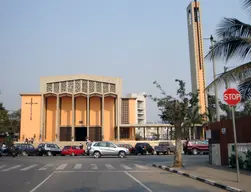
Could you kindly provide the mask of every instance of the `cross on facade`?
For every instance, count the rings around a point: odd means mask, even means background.
[[[37,104],[39,103],[33,103],[33,100],[32,97],[30,103],[26,103],[24,104],[29,104],[30,106],[30,120],[32,120],[32,105]]]

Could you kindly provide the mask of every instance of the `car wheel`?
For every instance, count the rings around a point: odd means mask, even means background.
[[[159,152],[156,152],[157,155],[159,155]]]
[[[101,156],[100,152],[96,151],[96,153],[95,151],[93,155],[94,157],[95,158],[100,158]]]
[[[126,156],[125,152],[124,151],[120,151],[119,154],[120,159],[121,158],[125,158]]]
[[[47,154],[47,156],[52,156],[52,155],[51,151],[48,151]]]
[[[197,155],[198,154],[198,150],[197,149],[193,149],[193,155]]]
[[[24,151],[22,151],[22,156],[28,156],[28,154]]]

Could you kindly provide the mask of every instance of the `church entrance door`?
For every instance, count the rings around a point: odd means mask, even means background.
[[[87,136],[87,128],[85,127],[75,127],[75,141],[85,141]]]

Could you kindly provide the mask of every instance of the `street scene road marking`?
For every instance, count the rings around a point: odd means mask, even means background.
[[[43,171],[47,169],[48,169],[48,168],[53,166],[53,164],[46,164],[46,165],[42,167],[39,169],[37,170],[42,171]]]
[[[54,172],[51,174],[40,183],[36,186],[30,191],[28,192],[34,192],[41,186],[51,177],[54,175]]]
[[[47,164],[43,166],[39,168],[39,167],[36,169],[39,171],[44,171],[51,167],[55,170],[61,170],[68,169],[68,170],[72,169],[76,170],[87,169],[95,170],[102,169],[97,166],[97,164],[90,164],[89,163],[90,167],[83,167],[83,164],[63,164],[59,165],[51,164]],[[136,170],[138,169],[145,170],[149,169],[149,167],[145,165],[136,164],[130,165],[122,164],[116,165],[119,166],[118,168],[115,166],[111,164],[105,164],[105,168],[102,167],[103,170],[104,169],[111,170],[122,169],[130,171],[131,170]],[[0,171],[4,172],[19,168],[20,167],[19,171],[25,171],[30,170],[38,166],[40,165],[38,164],[32,164],[30,165],[25,165],[27,166],[21,165],[11,165],[12,167],[7,166],[9,165],[1,165],[0,168],[1,169]]]
[[[95,164],[91,164],[91,169],[96,169],[94,170],[98,169],[97,165]]]
[[[27,167],[20,170],[21,171],[26,171],[33,168],[37,166],[37,164],[33,164],[35,165],[31,165]]]
[[[109,169],[116,169],[110,164],[105,164],[105,166]]]
[[[57,170],[62,170],[69,164],[61,164],[60,166],[55,169]]]
[[[123,167],[123,168],[128,170],[131,169],[132,169],[132,168],[126,165],[122,164],[121,163],[121,167]]]
[[[133,164],[136,165],[134,166],[140,169],[148,169],[148,167],[137,164]]]
[[[4,172],[11,170],[16,169],[22,166],[20,165],[16,165],[18,166],[14,166],[3,170],[1,171]]]
[[[74,167],[74,169],[81,169],[82,168],[82,164],[76,164]]]
[[[145,185],[133,176],[127,172],[125,171],[124,173],[130,177],[144,188],[149,192],[154,192],[150,189]]]
[[[5,165],[1,165],[0,168],[1,169],[7,166]]]

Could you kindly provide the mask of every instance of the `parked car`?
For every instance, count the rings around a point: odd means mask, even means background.
[[[117,146],[129,149],[130,153],[130,154],[134,154],[135,153],[135,149],[132,145],[128,144],[118,144]]]
[[[191,154],[195,155],[203,153],[209,153],[209,145],[207,140],[189,140],[185,142],[184,142],[183,146],[183,150],[185,154]]]
[[[57,154],[61,154],[61,150],[59,146],[57,144],[51,143],[40,143],[37,148],[36,150],[36,154],[40,156],[45,155],[50,156],[54,155],[53,156],[59,155]]]
[[[154,149],[157,155],[161,154],[161,153],[165,155],[167,154],[170,155],[171,153],[175,153],[175,147],[172,142],[160,142],[158,146],[154,146],[156,147]]]
[[[19,154],[23,156],[32,156],[36,155],[36,150],[35,148],[32,144],[18,143],[14,145]]]
[[[136,143],[135,148],[135,155],[142,154],[140,155],[152,154],[152,155],[154,154],[154,150],[152,146],[148,143]]]
[[[123,158],[130,153],[128,148],[119,147],[113,143],[112,142],[108,142],[102,141],[100,142],[93,142],[90,147],[89,154],[94,156],[94,158],[100,158],[102,156],[120,156],[118,157]]]
[[[66,146],[62,149],[61,154],[62,156],[69,155],[75,156],[76,155],[83,155],[85,154],[85,150],[80,148],[79,146]]]

